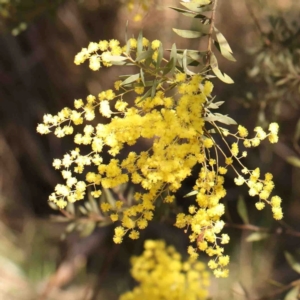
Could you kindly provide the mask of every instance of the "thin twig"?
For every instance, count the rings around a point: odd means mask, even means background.
[[[272,234],[281,235],[283,234],[298,237],[300,237],[300,232],[296,231],[292,229],[284,229],[281,227],[276,228],[278,229],[272,230],[271,229],[264,227],[260,227],[250,224],[240,224],[226,223],[225,226],[228,227],[235,228],[243,230],[253,231],[258,232],[264,232]]]
[[[299,286],[300,286],[300,279],[293,281],[290,283],[267,295],[259,298],[255,298],[254,300],[263,300],[274,299],[274,296],[276,296],[294,287]]]
[[[209,54],[210,52],[211,54],[212,48],[212,36],[214,27],[215,19],[215,14],[218,0],[215,0],[214,3],[213,7],[212,12],[210,23],[208,42],[207,49]]]
[[[251,17],[252,18],[257,29],[264,44],[268,46],[272,45],[271,44],[271,42],[267,37],[266,39],[266,35],[262,29],[258,20],[255,14],[252,9],[251,5],[248,4],[248,1],[250,0],[245,0],[245,4],[248,11]]]

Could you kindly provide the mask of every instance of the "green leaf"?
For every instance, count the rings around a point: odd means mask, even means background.
[[[126,54],[129,55],[131,47],[130,46],[131,42],[130,44],[130,40],[129,39],[126,43]]]
[[[296,143],[297,143],[300,138],[300,117],[296,125],[295,133],[293,138],[293,142]]]
[[[66,209],[70,214],[75,215],[75,208],[74,203],[68,202]]]
[[[150,57],[152,57],[154,51],[151,49],[149,50],[140,52],[139,55],[138,54],[135,60],[137,62],[141,61],[142,60],[146,59]]]
[[[113,208],[115,208],[115,204],[116,200],[113,195],[109,189],[106,188],[104,189],[103,190],[105,196],[105,200],[104,201],[106,200]]]
[[[284,299],[285,300],[292,300],[299,299],[298,296],[300,292],[300,290],[299,286],[295,286],[294,288],[290,289],[290,290],[286,295]]]
[[[170,72],[172,75],[175,71],[176,66],[177,62],[177,50],[175,42],[172,46],[170,56],[170,60],[174,59],[173,60],[173,64]]]
[[[145,86],[144,73],[142,67],[140,70],[140,74],[141,80],[143,84],[143,86]]]
[[[133,82],[137,80],[140,76],[139,72],[138,74],[135,74],[130,76],[121,83],[122,86]]]
[[[184,71],[187,75],[191,75],[195,74],[194,72],[190,71],[187,67],[187,50],[185,50],[183,54],[183,58],[182,63]]]
[[[201,51],[188,51],[188,56],[192,58],[194,60],[199,61],[201,59],[202,61],[203,57],[205,57],[207,55],[207,51],[199,52]]]
[[[78,207],[80,212],[84,215],[87,215],[88,213],[89,212],[85,209],[87,208],[84,208],[84,207],[80,205],[79,207]]]
[[[209,113],[205,118],[204,116],[204,120],[210,122],[219,122],[228,125],[235,125],[238,123],[235,120],[225,115],[220,114],[218,113],[214,113],[216,114]]]
[[[151,93],[151,89],[148,89],[147,91],[141,98],[138,102],[138,103],[142,102],[145,98],[149,97]]]
[[[255,242],[263,240],[269,237],[271,235],[265,232],[254,232],[250,234],[246,239],[247,242]]]
[[[156,65],[156,69],[159,69],[160,65],[162,61],[163,55],[163,47],[161,42],[158,50],[158,55]]]
[[[219,68],[212,68],[213,73],[222,81],[225,83],[229,84],[233,84],[234,82],[231,77],[229,77],[226,73],[222,73]]]
[[[296,261],[296,260],[293,255],[286,251],[284,252],[285,256],[285,257],[290,267],[295,271],[300,274],[300,263]]]
[[[89,190],[88,197],[89,202],[91,205],[91,211],[96,213],[100,213],[99,206],[97,202],[93,196],[92,196],[90,191]]]
[[[247,209],[244,198],[241,196],[240,196],[237,203],[237,211],[239,215],[245,224],[249,224],[249,221]]]
[[[217,109],[226,101],[221,101],[217,102],[213,103],[214,102],[208,103],[210,104],[206,107],[209,109]]]
[[[68,234],[69,233],[75,230],[75,229],[77,225],[75,222],[71,222],[70,225],[69,223],[65,230]]]
[[[163,75],[165,75],[169,73],[173,69],[174,63],[174,58],[171,58],[169,62],[164,66],[163,71]]]
[[[82,237],[86,237],[91,235],[94,230],[96,226],[96,222],[94,222],[90,221],[90,222],[85,223],[83,227],[81,228],[80,232],[80,236]]]
[[[48,204],[51,208],[51,209],[55,210],[59,210],[59,208],[54,202],[50,201],[49,200]]]
[[[142,32],[140,32],[137,40],[137,56],[142,52],[143,48],[143,36]]]
[[[224,49],[220,44],[220,43],[214,40],[214,43],[216,47],[222,55],[222,56],[231,61],[235,62],[236,60],[232,54]]]
[[[210,58],[209,56],[210,61],[209,64],[210,62],[210,66],[212,69],[217,68],[218,68],[218,62],[216,56],[212,53],[210,53]]]
[[[110,60],[115,62],[119,62],[127,60],[127,58],[123,56],[116,56],[113,55],[109,56],[109,58]]]
[[[159,82],[155,79],[153,82],[153,84],[151,90],[151,98],[155,98],[154,97],[156,93],[156,89]]]
[[[199,191],[192,191],[187,194],[183,196],[185,198],[193,196],[199,193],[197,192]]]
[[[300,167],[300,159],[298,157],[292,156],[290,156],[286,158],[286,161],[290,164],[296,167]]]
[[[181,4],[190,10],[194,12],[200,13],[203,12],[212,10],[212,8],[211,1],[204,1],[206,0],[202,1],[201,0],[202,4],[201,4],[199,0],[199,3],[185,2],[180,2]]]
[[[228,52],[233,53],[233,52],[229,44],[223,34],[215,27],[214,28],[214,32],[215,30],[217,40],[221,47]]]
[[[177,29],[173,28],[173,31],[180,36],[186,38],[198,38],[202,36],[204,34],[198,31],[185,30]]]
[[[228,84],[231,84],[235,82],[226,74],[221,72],[219,68],[218,67],[218,63],[216,58],[214,54],[212,53],[210,53],[210,66],[214,74],[222,81]]]
[[[126,62],[127,58],[123,56],[110,56],[109,58],[112,64],[115,65],[122,65],[126,64]]]
[[[204,15],[199,13],[184,9],[175,7],[168,7],[178,12],[183,14],[185,16],[193,18],[199,18],[203,20],[208,20],[207,16]]]

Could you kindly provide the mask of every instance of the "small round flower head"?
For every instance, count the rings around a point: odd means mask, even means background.
[[[265,203],[263,202],[259,202],[255,203],[255,205],[258,210],[262,210],[265,206]]]

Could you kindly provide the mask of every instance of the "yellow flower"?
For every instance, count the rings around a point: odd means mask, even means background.
[[[262,210],[265,206],[265,203],[263,202],[259,202],[255,203],[255,205],[258,210]]]
[[[248,136],[248,131],[244,126],[240,125],[238,127],[238,134],[241,135],[239,136],[244,138]]]
[[[152,40],[151,47],[154,51],[155,50],[158,49],[161,43],[159,40],[154,40],[153,42]]]

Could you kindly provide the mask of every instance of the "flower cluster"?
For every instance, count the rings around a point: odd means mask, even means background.
[[[126,0],[125,3],[127,8],[131,13],[136,7],[139,9],[134,15],[133,20],[136,22],[141,21],[143,17],[143,13],[144,14],[148,11],[151,6],[153,6],[155,1],[153,0]]]
[[[210,283],[209,274],[205,269],[205,265],[201,262],[196,262],[189,259],[186,261],[182,261],[181,255],[177,252],[173,246],[166,247],[165,243],[161,241],[146,240],[144,246],[145,249],[141,256],[132,258],[132,266],[131,273],[133,277],[139,285],[129,292],[124,293],[119,299],[124,300],[150,299],[157,300],[169,299],[172,300],[190,300],[194,299],[203,300],[208,298],[208,288]]]
[[[223,176],[230,166],[236,173],[235,183],[239,185],[244,183],[248,185],[250,195],[260,197],[256,207],[261,210],[266,203],[271,205],[275,219],[282,219],[282,214],[279,196],[269,198],[274,186],[271,174],[267,173],[264,180],[260,178],[260,169],[248,170],[240,160],[247,155],[246,151],[239,152],[239,144],[243,142],[243,147],[254,147],[267,137],[271,143],[278,142],[278,125],[274,123],[270,124],[268,135],[261,127],[255,128],[256,135],[252,138],[247,138],[248,130],[240,125],[236,134],[215,124],[217,114],[212,116],[210,109],[214,107],[211,96],[213,84],[198,74],[188,75],[176,69],[174,75],[164,76],[159,70],[159,51],[161,44],[157,39],[150,43],[145,37],[138,40],[132,39],[122,48],[116,40],[93,43],[76,55],[75,63],[80,64],[89,58],[91,70],[97,69],[91,63],[91,59],[108,66],[114,62],[127,61],[141,69],[140,73],[124,80],[116,82],[114,90],[103,91],[96,96],[90,95],[85,100],[77,99],[74,103],[74,109],[64,108],[55,116],[48,114],[44,116],[43,123],[38,125],[37,129],[40,134],[47,134],[55,127],[54,134],[59,138],[73,133],[74,126],[84,124],[83,131],[75,134],[74,141],[77,147],[61,159],[54,159],[53,166],[60,170],[67,184],[58,184],[49,199],[62,209],[69,203],[83,199],[88,187],[92,188],[92,196],[96,198],[101,196],[101,188],[113,188],[121,184],[130,182],[141,186],[142,190],[134,195],[134,203],[121,199],[113,203],[101,203],[101,210],[109,216],[112,222],[119,222],[113,238],[115,243],[121,243],[127,233],[131,239],[139,239],[139,231],[145,229],[153,217],[156,200],[161,199],[168,204],[174,201],[174,193],[179,190],[184,179],[190,176],[194,167],[199,164],[201,168],[192,192],[196,197],[195,204],[190,206],[188,214],[178,213],[175,226],[191,231],[189,238],[193,246],[189,246],[188,251],[192,258],[196,258],[199,251],[203,251],[213,258],[208,265],[217,277],[227,277],[229,257],[223,254],[224,248],[219,245],[229,243],[229,236],[221,232],[225,224],[221,219],[225,211],[222,201],[226,194]],[[125,158],[121,152],[123,148],[135,145],[139,139],[148,139],[151,145],[147,151],[131,151]],[[111,119],[109,123],[92,125],[88,123],[96,118],[96,109],[103,117]],[[216,142],[215,135],[221,136],[227,147],[226,151]],[[230,146],[226,140],[227,135],[237,141]],[[109,161],[104,160],[102,154],[105,150],[111,157]],[[82,155],[80,149],[88,146],[88,154]],[[78,180],[77,174],[85,173],[85,180]],[[130,95],[134,101],[131,105],[124,98]],[[151,82],[152,86],[147,92],[147,82]],[[220,153],[223,157],[224,163],[218,158]],[[206,129],[208,122],[213,129]],[[241,167],[239,172],[234,162]],[[160,79],[160,84],[153,85]],[[119,55],[117,60],[114,54]]]
[[[83,49],[75,56],[74,63],[78,65],[82,64],[85,60],[89,59],[89,68],[95,71],[100,70],[101,62],[104,66],[108,67],[112,66],[112,62],[111,62],[114,58],[114,56],[120,56],[124,50],[120,46],[120,44],[118,40],[113,39],[109,41],[103,40],[98,43],[94,42],[89,43],[88,47]]]

